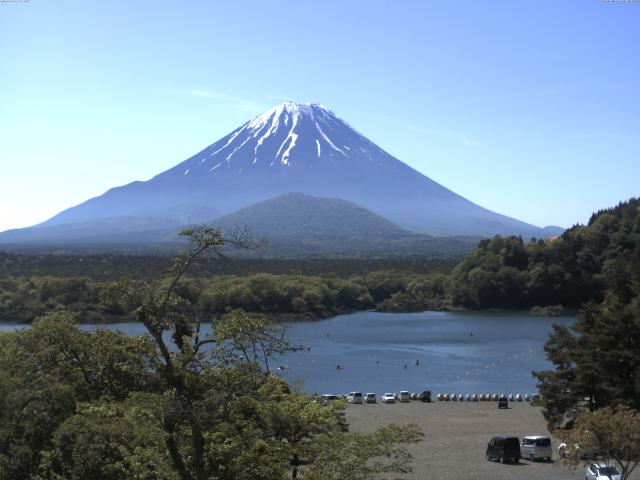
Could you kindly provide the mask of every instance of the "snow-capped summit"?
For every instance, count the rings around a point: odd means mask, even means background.
[[[129,225],[161,226],[170,223],[211,222],[214,218],[271,198],[294,192],[320,197],[347,200],[372,211],[407,229],[434,235],[470,235],[519,234],[525,237],[547,235],[542,229],[487,210],[454,193],[390,155],[365,137],[322,104],[285,102],[244,123],[224,137],[186,160],[146,181],[139,181],[111,189],[104,194],[62,212],[32,230],[44,232],[45,227],[60,227],[71,224],[96,225]]]
[[[241,169],[246,172],[249,166],[262,167],[290,167],[301,163],[323,159],[328,160],[347,159],[365,156],[371,157],[378,148],[322,104],[284,102],[249,121],[203,151],[203,157],[182,164],[184,175],[203,175],[207,172],[214,172],[220,168]],[[358,151],[353,151],[354,143]]]

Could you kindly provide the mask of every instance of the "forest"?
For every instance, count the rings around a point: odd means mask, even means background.
[[[216,318],[235,308],[279,318],[298,319],[320,318],[358,310],[371,309],[394,312],[452,309],[530,309],[534,313],[551,315],[576,311],[588,302],[601,303],[609,285],[619,281],[624,269],[640,269],[639,199],[632,199],[615,207],[594,213],[587,225],[575,225],[556,238],[523,240],[519,237],[496,237],[480,241],[476,249],[461,261],[420,258],[405,258],[365,261],[360,259],[324,261],[314,260],[222,260],[202,259],[196,264],[198,275],[189,277],[182,287],[185,297],[198,296],[207,317]],[[33,256],[2,253],[0,257],[3,273],[0,279],[0,322],[29,322],[39,315],[52,311],[72,311],[80,321],[89,323],[127,321],[127,306],[113,296],[113,282],[126,278],[147,279],[166,276],[166,258],[115,255],[65,256]]]
[[[605,461],[619,466],[624,478],[628,478],[640,462],[638,435],[640,423],[640,235],[640,210],[638,200],[633,200],[594,215],[587,226],[572,229],[558,246],[556,264],[564,267],[565,281],[551,281],[546,287],[558,301],[585,301],[572,326],[556,324],[545,346],[547,357],[554,366],[552,370],[533,372],[544,400],[544,414],[552,430],[569,445],[580,445],[580,451],[573,449],[567,460],[575,465],[588,461]],[[546,264],[537,261],[537,269],[544,271]]]

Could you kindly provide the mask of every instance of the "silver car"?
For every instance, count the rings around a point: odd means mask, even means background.
[[[347,403],[354,404],[363,404],[363,394],[360,392],[351,392],[347,394]]]
[[[382,399],[383,403],[396,403],[396,401],[395,394],[393,393],[387,392],[382,395]]]
[[[607,465],[603,463],[598,463],[589,465],[586,470],[586,480],[621,480],[622,478],[621,474],[615,466]]]
[[[533,461],[541,459],[551,460],[552,454],[551,438],[544,436],[525,436],[522,440],[520,448],[521,453],[521,457]]]

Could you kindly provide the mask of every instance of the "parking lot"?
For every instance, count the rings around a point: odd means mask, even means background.
[[[369,432],[381,425],[392,423],[400,424],[416,423],[425,434],[424,441],[409,448],[414,456],[414,473],[400,477],[408,479],[526,479],[530,480],[585,479],[585,466],[572,470],[562,466],[557,462],[557,441],[552,438],[554,459],[550,462],[521,460],[519,464],[501,464],[485,459],[486,446],[493,435],[512,434],[521,438],[527,435],[549,435],[540,407],[532,406],[526,402],[509,402],[509,409],[497,409],[497,402],[444,402],[424,403],[412,400],[412,403],[347,405],[347,418],[352,431]],[[637,473],[631,477],[637,479]]]

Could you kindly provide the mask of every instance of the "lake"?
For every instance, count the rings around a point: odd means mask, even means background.
[[[354,390],[379,394],[404,390],[419,392],[427,389],[433,392],[480,393],[536,393],[536,382],[530,371],[553,368],[546,359],[543,347],[554,323],[571,324],[574,318],[534,317],[522,312],[479,313],[475,312],[380,313],[368,311],[338,316],[328,319],[287,324],[291,341],[311,348],[289,354],[274,361],[273,367],[287,367],[275,372],[310,393],[344,393]],[[117,328],[130,335],[143,334],[145,329],[139,323],[83,325],[83,329],[92,330],[102,327]],[[0,325],[0,331],[20,328],[15,325]]]

